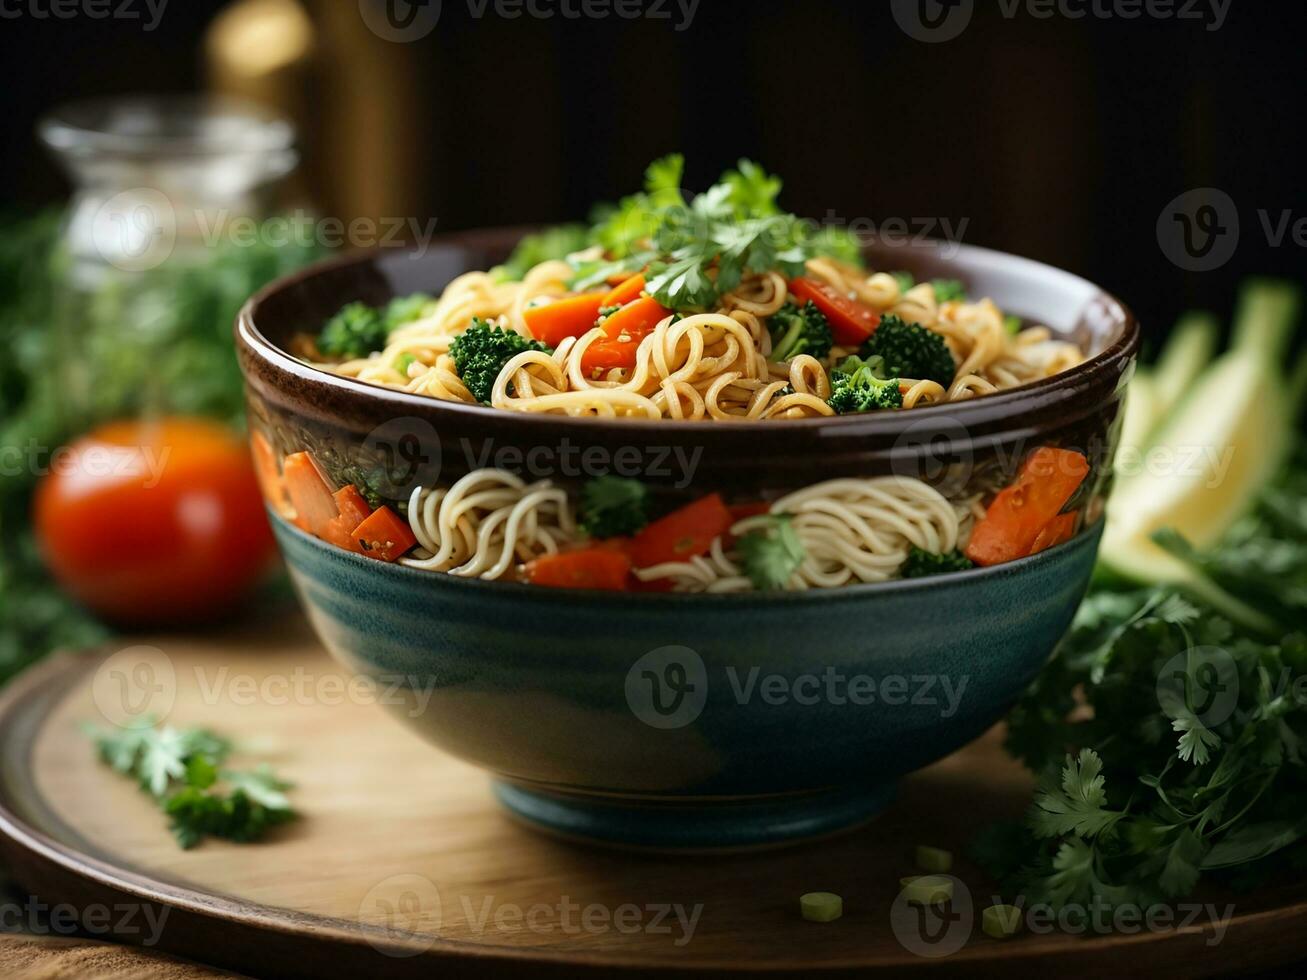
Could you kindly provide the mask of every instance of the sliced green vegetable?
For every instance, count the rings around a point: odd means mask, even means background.
[[[982,928],[985,933],[995,939],[1007,939],[1012,937],[1020,930],[1022,922],[1022,912],[1020,908],[1012,905],[995,905],[982,910]]]
[[[948,872],[952,869],[953,857],[952,853],[947,850],[925,845],[918,845],[915,850],[915,862],[916,866],[927,872],[940,873]]]
[[[817,922],[830,922],[841,918],[843,911],[843,905],[841,896],[827,892],[813,892],[804,894],[800,898],[800,911],[803,918],[808,921]]]
[[[954,893],[954,880],[949,876],[932,874],[930,875],[912,876],[901,880],[903,895],[909,904],[928,905],[941,905],[951,900]]]

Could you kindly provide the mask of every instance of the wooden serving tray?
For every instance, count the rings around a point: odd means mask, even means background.
[[[1063,978],[1152,972],[1181,977],[1254,970],[1307,958],[1307,886],[1244,896],[1203,895],[1201,900],[1235,904],[1235,916],[1221,937],[1205,918],[1182,928],[1089,938],[1052,933],[998,942],[980,932],[978,911],[992,902],[989,883],[962,858],[953,871],[970,891],[976,921],[955,953],[895,935],[898,877],[911,873],[913,845],[926,842],[960,852],[975,829],[988,819],[1020,813],[1029,795],[1029,777],[1003,754],[997,732],[905,781],[898,803],[871,825],[843,836],[783,850],[720,857],[652,855],[599,850],[550,838],[516,824],[492,801],[487,776],[421,742],[373,703],[353,703],[343,695],[339,671],[301,626],[287,635],[233,634],[218,640],[156,638],[174,674],[162,684],[170,724],[207,726],[243,741],[297,784],[291,795],[303,818],[255,846],[209,841],[189,852],[177,849],[155,807],[133,784],[98,762],[81,724],[105,722],[100,708],[113,667],[102,654],[58,657],[25,674],[0,697],[0,853],[14,877],[43,901],[138,907],[163,921],[157,948],[261,977],[452,976],[508,972],[536,976],[792,973],[872,971],[1006,977],[1037,972]],[[811,924],[798,917],[798,895],[815,889],[841,893],[846,913],[837,923]],[[691,932],[673,908],[697,915]],[[122,940],[140,942],[149,937],[143,928]]]

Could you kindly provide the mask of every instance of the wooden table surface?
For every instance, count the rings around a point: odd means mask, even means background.
[[[1170,976],[1253,969],[1302,957],[1307,949],[1307,905],[1302,888],[1234,899],[1235,919],[1220,937],[1205,919],[1182,929],[1085,939],[1055,932],[998,943],[979,931],[979,912],[994,899],[985,877],[961,856],[955,869],[975,921],[953,926],[942,944],[915,937],[896,900],[916,843],[940,845],[959,854],[975,829],[992,818],[1019,815],[1029,795],[1029,776],[1002,753],[999,732],[904,781],[897,803],[869,826],[845,835],[783,850],[717,857],[664,856],[600,850],[552,839],[518,825],[493,803],[485,774],[424,744],[367,697],[350,697],[342,675],[306,632],[271,637],[257,631],[216,640],[152,639],[172,673],[161,702],[172,725],[208,727],[237,739],[245,761],[267,761],[296,784],[291,797],[304,817],[255,846],[209,841],[191,851],[179,850],[148,797],[97,761],[81,725],[99,722],[107,669],[88,657],[47,664],[6,693],[0,712],[6,766],[0,793],[0,844],[37,895],[52,888],[82,897],[134,895],[174,910],[157,946],[256,975],[354,975],[361,967],[386,975],[506,971],[565,975],[618,969],[654,973],[750,970],[923,972],[1002,976],[1055,970],[1060,976],[1096,976],[1106,970],[1162,969]],[[797,914],[798,895],[818,889],[842,894],[846,915],[834,924],[805,923]]]

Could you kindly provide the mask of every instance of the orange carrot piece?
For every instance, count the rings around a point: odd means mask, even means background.
[[[693,502],[649,524],[632,539],[628,550],[635,568],[647,568],[666,563],[684,561],[709,551],[715,539],[727,533],[733,521],[731,513],[718,494],[714,493]]]
[[[417,540],[407,522],[386,505],[377,509],[354,530],[353,536],[357,538],[362,554],[392,563],[417,544]]]
[[[583,550],[543,556],[528,563],[525,568],[527,580],[532,584],[560,588],[574,588],[613,591],[625,591],[629,588],[631,560],[620,550],[608,547],[597,547]]]
[[[285,485],[295,512],[294,522],[302,529],[319,537],[324,535],[330,522],[338,516],[338,509],[330,491],[309,452],[297,452],[286,457],[283,467]]]
[[[1089,471],[1088,461],[1082,453],[1042,446],[1030,454],[1013,484],[998,494],[973,532],[965,554],[978,565],[986,566],[998,564],[1029,555],[1041,531],[1057,516],[1083,482]]]
[[[288,519],[294,519],[294,509],[290,501],[283,477],[279,471],[275,451],[267,438],[258,428],[252,428],[250,435],[251,451],[260,488],[267,503],[281,516]]]
[[[361,554],[359,539],[354,535],[354,531],[371,513],[371,508],[355,486],[347,485],[336,492],[332,497],[338,509],[338,516],[330,522],[324,534],[323,539],[346,550]]]
[[[1070,540],[1073,536],[1080,511],[1073,511],[1064,514],[1060,514],[1051,521],[1040,531],[1030,552],[1031,556]]]
[[[661,321],[673,313],[651,297],[646,296],[629,303],[605,319],[602,325],[605,337],[591,344],[582,357],[582,369],[588,375],[617,367],[634,368],[639,344]]]
[[[371,507],[358,489],[352,485],[346,485],[336,492],[333,496],[339,515],[343,522],[348,523],[351,532],[373,512]]]
[[[529,308],[522,314],[533,337],[551,347],[555,347],[567,338],[579,336],[594,328],[605,294],[600,292],[592,292],[556,300],[545,305]]]
[[[607,308],[617,306],[624,306],[640,297],[646,286],[646,280],[644,274],[639,273],[625,280],[607,293],[603,298],[601,307]]]

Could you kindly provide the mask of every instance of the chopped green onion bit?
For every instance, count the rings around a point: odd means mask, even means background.
[[[950,871],[952,867],[953,856],[950,851],[930,846],[918,845],[915,850],[915,863],[917,867],[927,872],[942,873]]]
[[[941,875],[909,876],[901,879],[902,893],[908,903],[920,905],[939,905],[952,900],[954,890],[952,878]]]
[[[819,922],[829,922],[841,918],[843,909],[842,899],[839,895],[827,892],[814,892],[805,894],[800,897],[800,910],[803,918],[808,921]]]
[[[982,917],[982,928],[985,933],[995,939],[1007,939],[1015,935],[1020,929],[1022,917],[1021,909],[1015,906],[1007,905],[994,905],[983,910]]]

